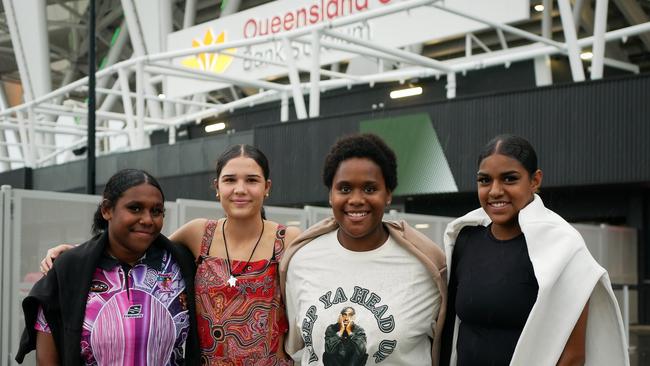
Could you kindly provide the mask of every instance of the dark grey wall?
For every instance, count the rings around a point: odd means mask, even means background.
[[[223,150],[232,145],[242,143],[253,144],[253,133],[249,131],[236,134],[216,136],[180,142],[175,145],[156,145],[148,149],[98,157],[96,171],[97,192],[101,194],[104,185],[110,176],[120,169],[129,168],[143,169],[149,172],[159,180],[165,192],[166,199],[173,200],[177,198],[212,199],[214,192],[211,188],[211,184],[216,160]],[[86,164],[84,160],[55,166],[33,169],[33,189],[81,193],[85,192],[85,180]]]

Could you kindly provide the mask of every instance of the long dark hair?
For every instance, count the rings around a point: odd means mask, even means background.
[[[102,201],[98,206],[93,218],[92,231],[93,235],[103,232],[108,228],[108,223],[104,218],[101,211],[102,207],[107,208],[112,208],[125,191],[132,187],[145,183],[153,186],[159,190],[164,201],[164,194],[160,185],[156,179],[146,171],[138,169],[125,169],[117,172],[109,179],[105,186],[102,196]]]
[[[484,159],[494,154],[500,154],[514,159],[520,162],[522,165],[530,175],[532,177],[538,169],[538,161],[536,152],[530,143],[522,137],[509,134],[503,134],[497,136],[488,142],[483,148],[478,158],[478,164],[479,166]]]

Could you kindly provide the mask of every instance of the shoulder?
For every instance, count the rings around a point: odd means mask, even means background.
[[[169,239],[174,242],[182,244],[194,252],[198,253],[201,243],[201,239],[205,231],[206,225],[209,220],[204,218],[197,218],[199,219],[194,219],[184,224],[170,235]]]
[[[103,246],[101,242],[102,235],[99,235],[75,247],[60,254],[54,262],[52,267],[55,268],[60,272],[70,268],[76,268],[79,264],[78,260],[84,260],[103,250]]]
[[[301,233],[302,232],[300,228],[293,226],[287,226],[285,230],[285,241],[286,243],[290,243],[294,241]]]

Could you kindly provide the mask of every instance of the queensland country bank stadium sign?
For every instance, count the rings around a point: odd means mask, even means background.
[[[337,19],[408,1],[392,0],[278,0],[170,34],[167,40],[167,51],[179,50],[274,35],[328,22]],[[391,14],[344,26],[333,30],[355,38],[375,42],[386,47],[402,47],[487,28],[483,24],[428,6],[422,6],[410,10]],[[282,43],[278,41],[245,47],[228,49],[226,53],[204,53],[177,58],[172,61],[174,65],[233,77],[251,79],[265,79],[287,74],[287,68],[258,60],[232,57],[237,54],[248,55],[286,65],[286,52]],[[446,0],[438,2],[446,7],[499,23],[509,23],[529,18],[529,0]],[[168,77],[166,95],[179,97],[222,88],[228,85],[219,83]],[[291,42],[293,54],[298,66],[309,69],[311,64],[309,43]],[[351,59],[354,54],[321,47],[319,64],[326,65]],[[323,40],[340,43],[345,41],[324,36]],[[306,34],[305,39],[310,41],[310,36]]]

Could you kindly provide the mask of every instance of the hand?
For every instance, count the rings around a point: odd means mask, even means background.
[[[74,248],[74,246],[69,244],[61,244],[57,246],[48,250],[46,255],[40,263],[40,270],[43,274],[47,274],[48,271],[52,268],[53,262],[60,254],[70,249]]]

